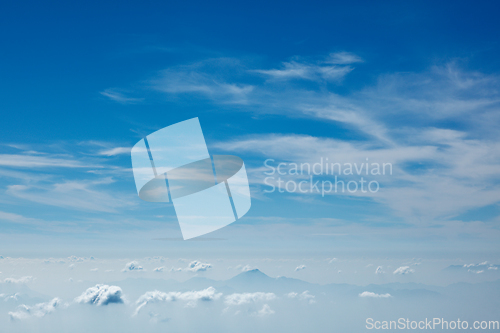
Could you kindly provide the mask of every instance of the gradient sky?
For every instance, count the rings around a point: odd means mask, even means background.
[[[469,256],[475,260],[498,259],[500,154],[498,131],[500,94],[498,87],[500,74],[498,4],[494,2],[386,2],[377,6],[369,2],[303,4],[288,2],[266,2],[211,4],[204,2],[97,3],[3,3],[0,7],[0,28],[3,37],[0,52],[0,108],[2,112],[0,158],[0,255],[98,255],[183,253],[257,256],[336,255],[366,256],[375,253],[417,256]],[[242,156],[249,172],[253,199],[251,212],[235,224],[206,236],[206,241],[182,242],[172,205],[142,202],[136,194],[129,157],[130,148],[141,138],[157,129],[198,116],[210,152]],[[265,193],[264,161],[269,158],[278,162],[317,163],[322,157],[339,163],[391,162],[395,169],[391,176],[375,177],[382,189],[375,194],[331,194]]]
[[[215,3],[186,1],[120,2],[6,2],[0,4],[0,328],[6,332],[112,332],[117,331],[168,332],[366,332],[365,318],[380,320],[443,318],[447,320],[494,321],[500,319],[500,139],[500,44],[499,3],[491,1],[277,2],[264,1]],[[232,154],[243,158],[251,185],[252,207],[242,219],[214,232],[184,242],[172,204],[144,202],[137,196],[130,157],[131,147],[152,132],[197,116],[210,154]],[[280,180],[286,182],[335,181],[335,176],[345,182],[376,181],[381,188],[375,192],[300,193],[296,191],[268,192]],[[392,165],[390,174],[293,175],[293,163],[314,164],[328,159],[328,163]],[[285,172],[270,175],[268,164]]]

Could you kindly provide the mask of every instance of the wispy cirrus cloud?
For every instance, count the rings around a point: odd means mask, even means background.
[[[230,152],[235,151],[256,153],[266,158],[272,158],[278,161],[306,162],[312,164],[328,158],[331,163],[355,163],[359,164],[368,162],[391,163],[393,167],[393,174],[383,178],[384,190],[373,194],[366,194],[381,203],[390,207],[402,217],[409,218],[417,216],[426,218],[428,222],[458,214],[467,210],[495,203],[500,200],[500,191],[488,185],[500,176],[500,164],[499,143],[468,139],[463,132],[430,128],[415,135],[412,139],[412,144],[399,143],[388,147],[377,147],[377,142],[369,141],[354,142],[300,135],[288,135],[278,134],[253,136],[215,144],[217,148]],[[263,183],[267,169],[260,169],[256,172],[250,171],[255,184]],[[415,171],[412,166],[416,164],[424,166]],[[475,193],[473,198],[464,194]],[[413,186],[401,186],[402,182]],[[439,205],[431,204],[439,201]]]
[[[131,152],[131,147],[114,147],[116,148],[112,148],[99,151],[99,155],[109,156],[113,156],[126,154],[130,154]]]
[[[331,53],[329,56],[319,61],[314,62],[310,62],[298,59],[282,63],[281,68],[275,69],[262,69],[250,70],[250,72],[257,73],[267,76],[271,80],[281,81],[286,80],[299,79],[313,81],[341,81],[347,74],[351,72],[354,68],[348,65],[355,63],[364,62],[358,55],[346,52]]]
[[[365,62],[362,58],[355,54],[350,52],[342,51],[341,52],[337,52],[329,54],[327,58],[324,61],[325,63],[343,65]]]
[[[91,211],[113,213],[117,212],[119,208],[129,207],[133,206],[133,202],[129,201],[125,196],[118,197],[114,196],[108,191],[102,191],[97,188],[102,185],[107,185],[114,181],[110,178],[102,178],[104,179],[90,181],[86,180],[74,180],[60,183],[25,185],[8,185],[5,193],[13,197],[46,205],[77,210]]]
[[[314,81],[338,81],[344,78],[347,74],[353,70],[353,68],[349,66],[314,65],[314,64],[301,63],[294,61],[289,62],[284,62],[281,69],[256,70],[252,71],[266,76],[273,80],[281,80],[300,79]]]
[[[213,72],[213,66],[219,66],[240,67],[239,63],[235,63],[234,59],[221,58],[219,59],[211,59],[190,65],[178,66],[160,71],[155,78],[149,80],[149,86],[154,90],[173,95],[177,95],[194,94],[226,104],[248,104],[248,96],[253,90],[255,86],[244,83],[230,83],[224,76],[218,75]]]
[[[500,161],[497,124],[500,120],[500,94],[497,88],[499,77],[493,74],[486,74],[461,68],[459,61],[433,66],[423,72],[389,73],[381,75],[376,83],[360,90],[341,95],[329,88],[310,88],[305,81],[324,81],[340,79],[351,70],[353,65],[364,61],[360,56],[347,52],[338,52],[314,61],[296,57],[283,63],[280,68],[263,69],[249,66],[238,60],[226,58],[210,59],[189,65],[172,67],[159,74],[158,78],[151,81],[151,87],[168,95],[191,94],[204,96],[219,104],[240,103],[241,109],[252,112],[311,119],[343,126],[358,140],[291,134],[266,134],[238,138],[217,145],[223,150],[252,152],[271,158],[316,163],[322,156],[339,161],[359,162],[377,160],[394,165],[394,174],[386,180],[384,190],[372,196],[373,200],[390,208],[396,216],[418,224],[447,220],[467,211],[500,202],[500,191],[490,185],[500,178]],[[255,83],[255,74],[269,78],[264,84]]]
[[[0,154],[0,166],[8,167],[23,168],[79,168],[100,167],[97,165],[90,165],[69,156],[47,155],[39,155],[17,154]]]
[[[25,217],[25,216],[13,213],[6,212],[2,211],[0,211],[0,221],[5,221],[15,223],[24,224],[28,224],[33,225],[31,224],[39,225],[43,224],[44,221],[34,218]]]
[[[307,290],[301,293],[291,292],[285,295],[289,298],[294,299],[304,300],[307,301],[311,304],[315,303],[315,296],[310,294]]]
[[[117,102],[121,104],[135,104],[144,101],[144,98],[135,98],[126,96],[124,92],[121,92],[115,89],[107,89],[99,93],[101,94],[101,95],[106,97],[113,101]]]

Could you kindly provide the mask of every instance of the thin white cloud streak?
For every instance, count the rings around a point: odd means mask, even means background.
[[[131,207],[135,204],[122,196],[117,196],[108,191],[97,188],[101,185],[106,185],[114,181],[110,178],[104,178],[96,181],[89,181],[75,180],[62,183],[55,183],[48,185],[9,185],[5,193],[13,197],[52,206],[77,210],[116,213],[120,208]]]
[[[0,211],[0,220],[2,221],[6,221],[14,223],[30,225],[42,225],[47,222],[45,222],[45,221],[33,218],[26,217],[21,215],[7,212]]]
[[[19,168],[61,168],[100,168],[100,166],[95,165],[91,165],[85,164],[77,160],[70,158],[63,158],[56,155],[49,156],[12,154],[0,154],[0,166],[12,167]]]
[[[131,153],[131,147],[116,147],[114,148],[103,150],[98,153],[99,155],[110,156],[122,155]]]
[[[270,80],[281,81],[285,80],[298,79],[313,81],[340,81],[355,68],[346,65],[362,62],[364,61],[358,56],[354,54],[346,52],[340,52],[331,54],[323,60],[313,63],[298,60],[294,60],[282,63],[282,68],[278,69],[265,69],[250,70],[251,73],[257,73],[262,74],[270,78]]]
[[[144,98],[136,98],[128,97],[124,94],[113,89],[107,89],[99,93],[113,101],[123,104],[135,104],[144,101]]]
[[[71,155],[59,154],[53,150],[65,151],[67,147],[56,144],[44,147],[52,152],[42,152],[35,154],[6,154],[0,155],[0,174],[3,178],[21,180],[21,184],[17,181],[12,185],[7,185],[2,199],[10,204],[24,204],[28,201],[35,202],[40,204],[81,211],[93,211],[111,213],[117,213],[120,208],[133,207],[132,195],[126,195],[114,191],[106,186],[115,182],[116,175],[123,176],[120,168],[100,162],[106,162],[101,158],[90,158],[89,155],[96,155],[92,152],[78,153]],[[57,222],[50,222],[37,219],[28,218],[8,212],[4,212],[0,214],[0,219],[22,224],[28,224],[40,226],[57,224]],[[96,176],[92,173],[101,173],[105,176]],[[61,168],[74,170],[60,171]],[[19,147],[18,148],[29,149],[29,147]],[[12,166],[16,171],[10,170]],[[72,151],[76,150],[74,145]]]
[[[292,61],[282,63],[283,69],[255,70],[252,71],[269,77],[273,80],[280,80],[301,79],[313,81],[319,81],[323,80],[328,81],[338,81],[343,79],[347,74],[353,70],[353,68],[349,66],[331,66],[307,64]]]
[[[343,52],[332,53],[326,58],[324,62],[326,63],[344,65],[348,64],[364,62],[364,60],[360,57],[355,54],[348,52],[343,51]]]
[[[358,96],[363,102],[364,107],[368,107],[368,103],[381,115],[411,114],[416,120],[425,117],[432,119],[440,119],[461,117],[463,121],[474,120],[468,116],[476,116],[493,111],[497,113],[500,100],[499,91],[494,87],[498,85],[499,78],[493,75],[487,75],[477,72],[461,70],[456,63],[449,63],[444,66],[434,66],[429,71],[422,73],[402,73],[390,74],[381,76],[376,86],[364,89]]]
[[[213,63],[226,64],[231,63],[231,59],[213,59],[207,61],[188,66],[181,66],[164,70],[159,73],[156,78],[149,81],[150,87],[155,90],[173,95],[188,94],[195,94],[227,104],[248,104],[248,95],[253,91],[254,86],[246,84],[227,83],[224,79],[210,74],[206,66]]]

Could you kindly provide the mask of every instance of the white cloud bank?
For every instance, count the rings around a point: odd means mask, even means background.
[[[359,294],[359,297],[366,298],[388,298],[392,297],[389,293],[383,294],[377,294],[373,292],[364,291],[364,292]]]
[[[157,290],[148,292],[143,295],[136,301],[137,307],[134,315],[137,315],[141,309],[150,303],[167,302],[183,301],[188,302],[188,306],[195,307],[197,301],[211,301],[218,300],[222,295],[222,293],[217,293],[216,289],[212,287],[199,291],[179,292],[162,292]]]
[[[254,293],[236,293],[229,295],[225,297],[225,304],[231,306],[247,304],[254,302],[275,300],[278,297],[273,293],[256,292]]]

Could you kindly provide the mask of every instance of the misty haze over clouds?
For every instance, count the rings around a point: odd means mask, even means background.
[[[213,264],[207,261],[150,257],[134,260],[105,259],[73,256],[66,258],[33,259],[13,258],[2,258],[3,271],[0,286],[0,323],[6,331],[19,332],[37,326],[42,333],[56,329],[85,332],[99,326],[98,331],[141,329],[152,332],[168,330],[202,330],[208,332],[248,332],[273,329],[279,332],[302,332],[308,329],[326,333],[333,326],[355,332],[364,331],[365,319],[396,320],[401,317],[419,320],[438,316],[452,320],[489,320],[498,313],[500,284],[498,266],[486,262],[448,265],[445,261],[410,259],[406,261],[382,259],[364,260],[357,259],[327,258],[321,260],[265,259],[233,260],[214,259]],[[336,276],[330,280],[339,282],[321,284],[308,282],[307,270]],[[432,285],[420,282],[425,274],[437,275],[448,281],[456,281],[448,285]],[[268,276],[256,266],[288,272],[286,276]],[[308,263],[301,270],[293,269],[297,262]],[[345,282],[344,274],[348,280],[366,281],[361,284]],[[33,274],[14,278],[20,274]]]

